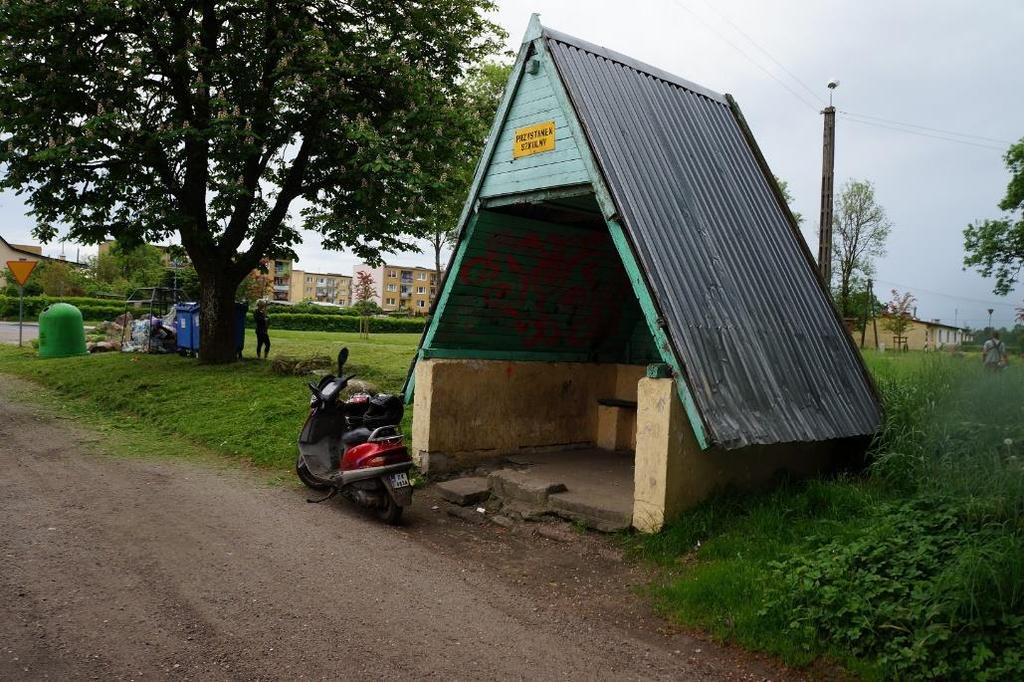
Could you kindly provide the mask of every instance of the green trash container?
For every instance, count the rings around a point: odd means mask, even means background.
[[[87,353],[82,313],[75,306],[64,303],[54,303],[43,310],[39,317],[39,358],[54,358],[87,355]]]

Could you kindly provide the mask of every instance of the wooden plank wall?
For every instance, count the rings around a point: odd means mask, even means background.
[[[492,160],[481,187],[480,196],[484,198],[500,195],[586,183],[590,180],[565,114],[560,107],[546,69],[555,67],[542,63],[537,74],[524,73],[504,125],[500,133]],[[514,134],[516,129],[552,120],[556,123],[555,150],[513,159]]]
[[[574,354],[581,360],[645,363],[660,361],[621,262],[604,225],[573,226],[519,217],[494,211],[481,210],[463,262],[431,345],[433,349],[522,352],[558,355]]]

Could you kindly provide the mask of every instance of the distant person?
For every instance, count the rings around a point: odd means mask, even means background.
[[[983,346],[982,356],[984,365],[989,371],[996,371],[1002,369],[1006,366],[1008,358],[1005,345],[1000,339],[998,332],[993,331],[990,339],[987,340]]]
[[[267,305],[266,300],[260,300],[257,305],[254,315],[255,329],[257,340],[257,348],[256,357],[260,358],[262,350],[264,359],[268,357],[270,346],[270,340],[268,332],[268,327],[269,323],[266,311]]]

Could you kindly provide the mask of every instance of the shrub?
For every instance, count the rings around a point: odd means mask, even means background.
[[[767,607],[761,615],[782,623],[789,634],[802,642],[807,649],[821,648],[845,651],[857,657],[875,661],[887,679],[961,679],[1016,680],[1024,677],[1024,541],[1019,525],[998,515],[984,514],[951,498],[928,497],[884,506],[859,537],[828,542],[815,551],[772,564],[774,570]]]
[[[313,331],[359,332],[360,318],[355,316],[308,314],[275,313],[269,316],[271,330],[275,329]],[[374,317],[369,319],[369,332],[374,333],[415,333],[422,332],[425,322],[424,318],[408,318]],[[250,313],[247,320],[247,326],[253,326],[252,316]]]
[[[268,314],[295,314],[328,315],[358,316],[359,312],[354,307],[335,307],[312,304],[313,303],[300,303],[293,305],[287,305],[271,303],[268,306]]]
[[[61,298],[42,296],[26,296],[24,302],[24,314],[26,319],[35,319],[48,305],[58,302],[66,302],[80,309],[85,319],[110,319],[123,313],[125,308],[124,303],[115,300],[84,297],[65,297]],[[18,296],[0,296],[0,318],[17,318],[19,305]]]

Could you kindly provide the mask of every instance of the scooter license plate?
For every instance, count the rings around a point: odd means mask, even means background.
[[[408,487],[410,484],[407,473],[403,472],[403,473],[392,474],[390,477],[390,481],[392,488],[397,488]]]

